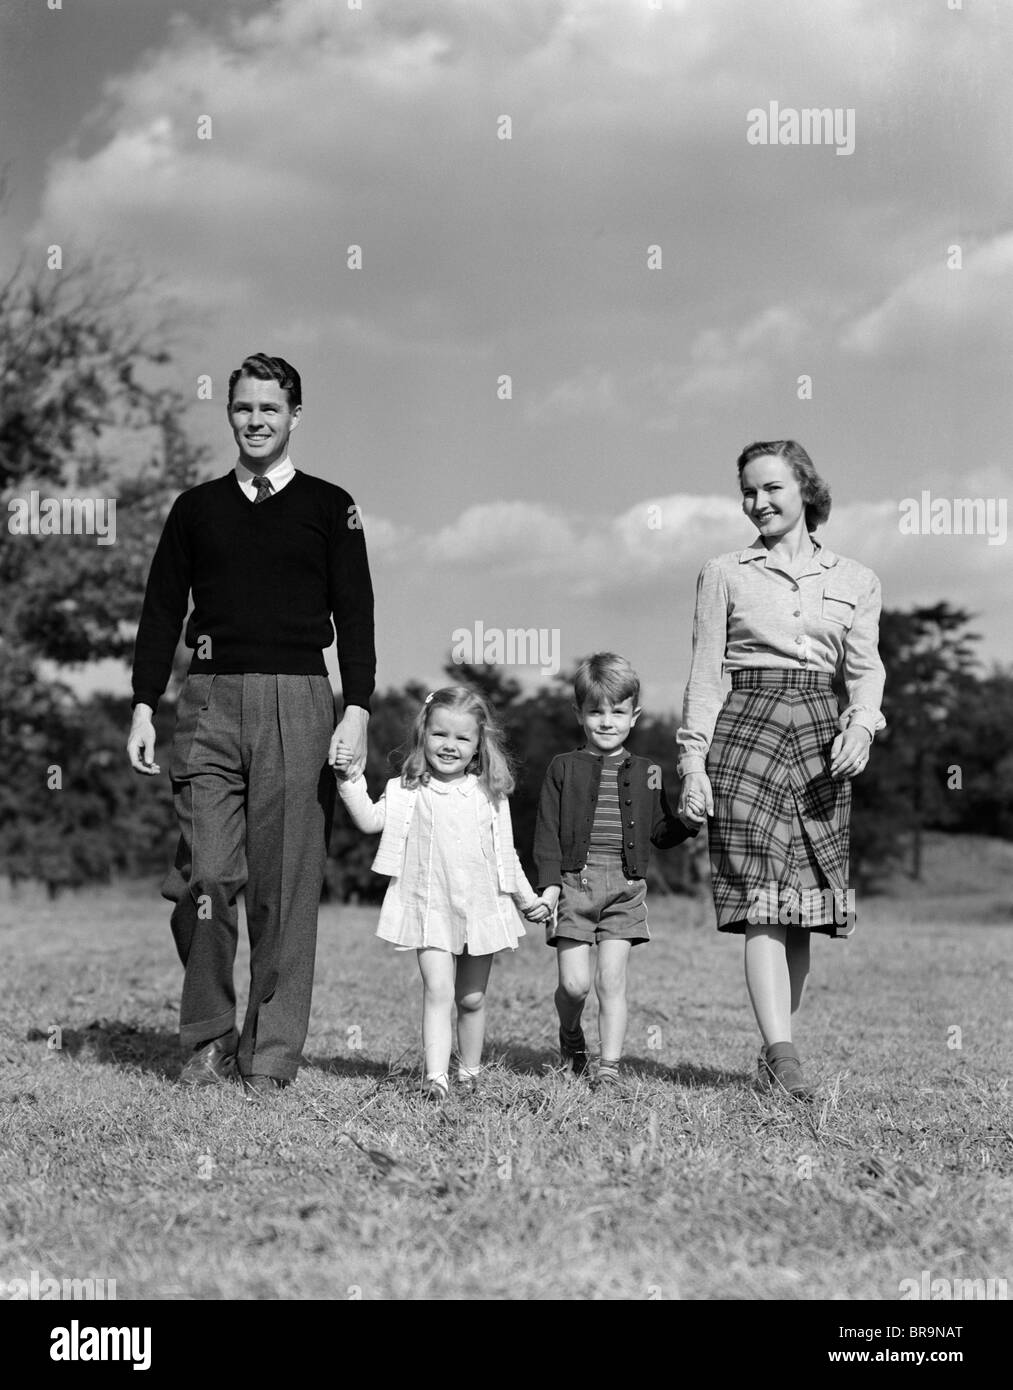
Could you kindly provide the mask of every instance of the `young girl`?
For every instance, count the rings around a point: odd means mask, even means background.
[[[459,1081],[473,1087],[480,1070],[485,1021],[485,994],[494,953],[515,948],[524,931],[514,903],[531,922],[545,920],[549,911],[529,886],[515,851],[507,797],[514,787],[502,734],[484,698],[465,687],[449,687],[428,695],[415,721],[401,775],[389,781],[379,802],[371,802],[363,778],[345,779],[352,752],[339,744],[335,762],[339,794],[357,827],[367,833],[383,831],[373,870],[391,875],[376,934],[401,950],[416,949],[423,985],[422,1035],[425,1059],[424,1097],[440,1103],[448,1096],[454,1002],[458,1009]]]

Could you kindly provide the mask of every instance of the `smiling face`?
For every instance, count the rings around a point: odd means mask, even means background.
[[[272,464],[287,456],[290,433],[295,429],[301,416],[301,406],[292,409],[285,391],[275,380],[263,380],[243,374],[236,382],[228,414],[242,463],[256,474],[263,474]]]
[[[770,546],[797,527],[804,516],[805,505],[801,488],[790,465],[784,459],[774,456],[761,456],[747,463],[740,474],[743,511],[756,526],[762,539]]]
[[[575,707],[578,722],[583,730],[589,747],[603,754],[617,753],[622,750],[630,731],[637,721],[640,711],[639,707],[635,707],[632,696],[614,704],[606,696],[598,697],[589,695],[581,708]]]
[[[424,737],[424,751],[427,764],[433,776],[443,782],[457,781],[464,777],[480,746],[480,732],[478,722],[474,715],[458,710],[437,707],[430,715]]]

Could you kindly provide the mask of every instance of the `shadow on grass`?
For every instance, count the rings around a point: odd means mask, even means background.
[[[175,1078],[181,1070],[182,1061],[177,1034],[138,1026],[123,1020],[111,1020],[102,1018],[82,1029],[65,1028],[60,1031],[60,1050],[72,1059],[94,1060],[107,1065],[130,1067],[165,1078]],[[47,1042],[49,1035],[41,1030],[31,1029],[27,1041]]]
[[[750,1083],[752,1077],[740,1071],[725,1071],[681,1061],[674,1066],[666,1066],[653,1059],[634,1056],[624,1056],[622,1066],[623,1075],[630,1079],[648,1079],[690,1087],[741,1087]],[[543,1076],[547,1070],[559,1069],[559,1052],[553,1048],[531,1048],[520,1044],[490,1039],[487,1044],[487,1056],[502,1061],[507,1069],[521,1075]]]
[[[345,1054],[327,1057],[305,1054],[303,1059],[304,1065],[327,1075],[356,1078],[366,1078],[380,1080],[389,1076],[394,1079],[402,1075],[402,1070],[398,1065],[361,1056]]]

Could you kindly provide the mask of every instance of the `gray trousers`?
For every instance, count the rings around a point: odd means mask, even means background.
[[[175,906],[170,923],[185,972],[180,1013],[180,1042],[187,1052],[224,1035],[238,1041],[238,1066],[243,1075],[266,1074],[288,1079],[296,1076],[308,1027],[315,959],[317,920],[334,800],[334,780],[326,759],[334,725],[334,698],[326,676],[247,674],[189,675],[179,701],[169,770],[181,832],[175,862],[161,891]],[[234,961],[238,938],[237,895],[244,889],[251,958],[250,998],[241,1035],[237,1035]]]

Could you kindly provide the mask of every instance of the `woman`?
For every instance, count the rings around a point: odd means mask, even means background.
[[[758,1067],[761,1082],[803,1100],[812,1099],[792,1040],[792,1015],[799,1009],[808,972],[810,932],[847,937],[855,927],[847,886],[852,779],[866,767],[874,734],[885,726],[880,710],[885,672],[877,650],[881,595],[878,577],[857,562],[837,556],[816,541],[815,528],[830,516],[830,492],[800,444],[787,440],[749,445],[737,459],[743,509],[760,534],[750,547],[708,560],[698,580],[691,670],[678,737],[683,785],[678,811],[689,826],[708,818],[713,893],[719,931],[744,934],[746,985],[763,1041]],[[849,702],[841,715],[830,682],[841,673]],[[731,671],[732,692],[723,697],[722,674]]]

